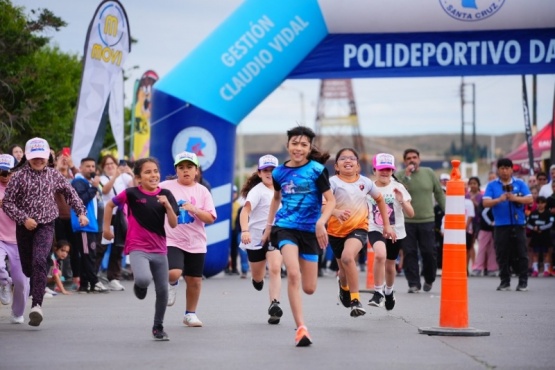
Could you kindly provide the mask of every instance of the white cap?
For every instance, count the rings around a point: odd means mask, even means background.
[[[264,155],[259,159],[259,163],[258,168],[260,170],[264,169],[268,167],[277,167],[279,162],[278,163],[278,159],[275,156],[271,155]]]
[[[36,158],[40,158],[48,160],[50,155],[50,148],[48,143],[46,140],[37,137],[29,140],[26,144],[25,149],[25,155],[27,160],[35,159]]]
[[[0,170],[8,171],[12,169],[14,167],[15,163],[15,158],[12,156],[8,154],[1,154],[0,157]]]
[[[442,173],[440,176],[440,181],[446,180],[449,181],[450,179],[450,175],[445,173]]]

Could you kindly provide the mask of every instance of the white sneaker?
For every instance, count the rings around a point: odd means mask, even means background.
[[[183,323],[187,326],[192,327],[202,327],[203,324],[202,323],[198,318],[195,313],[189,313],[184,315]]]
[[[53,296],[56,296],[58,293],[48,287],[45,288],[45,293],[49,293]]]
[[[169,284],[168,287],[168,299],[167,306],[173,306],[176,300],[177,288],[179,284],[179,280],[175,285]]]
[[[103,284],[102,282],[98,281],[95,285],[91,292],[96,293],[108,293],[109,291]]]
[[[44,293],[43,298],[52,298],[54,297],[51,293],[45,292],[45,295]]]
[[[14,324],[23,324],[24,322],[24,316],[15,316],[12,311],[11,319],[11,323]]]
[[[116,279],[109,281],[109,289],[113,291],[124,291],[125,289],[123,285]]]
[[[0,301],[3,305],[7,305],[11,303],[12,294],[11,289],[11,285],[12,284],[8,283],[5,285],[0,286]]]
[[[40,305],[35,305],[37,306],[32,307],[29,315],[29,325],[32,326],[39,326],[43,319],[43,315],[42,310]]]

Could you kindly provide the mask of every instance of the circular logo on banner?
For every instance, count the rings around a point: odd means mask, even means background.
[[[483,20],[493,15],[500,10],[506,0],[439,0],[440,3],[443,9],[448,15],[457,20],[470,22]]]
[[[197,155],[200,165],[205,172],[214,162],[217,154],[217,145],[213,135],[207,130],[201,127],[193,126],[184,129],[177,134],[172,143],[172,159],[179,153],[185,151],[194,153]]]

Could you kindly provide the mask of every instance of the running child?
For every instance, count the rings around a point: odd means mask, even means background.
[[[54,234],[54,222],[59,214],[54,194],[59,193],[63,195],[67,203],[77,213],[80,226],[86,226],[89,221],[86,215],[86,209],[76,192],[59,171],[54,168],[47,166],[51,154],[48,142],[41,138],[33,138],[26,143],[24,156],[16,167],[6,189],[2,207],[6,214],[16,222],[16,237],[22,270],[25,275],[30,278],[32,301],[29,319],[29,326],[39,326],[43,320],[42,304],[47,281],[48,264],[47,259],[51,251]]]
[[[270,305],[268,309],[268,324],[278,324],[283,313],[279,300],[281,292],[281,267],[283,259],[278,249],[269,243],[261,244],[261,240],[265,229],[271,202],[274,193],[273,189],[272,172],[278,165],[278,159],[271,155],[266,155],[259,158],[258,171],[251,175],[241,190],[241,195],[246,199],[240,214],[241,236],[241,248],[246,250],[252,273],[252,283],[255,289],[259,291],[263,289],[265,272],[267,265],[269,276],[269,293]]]
[[[374,182],[386,203],[388,216],[385,220],[381,212],[377,213],[378,203],[373,199],[369,199],[370,213],[369,241],[374,250],[374,294],[368,304],[377,307],[383,307],[385,298],[385,308],[389,311],[395,307],[394,284],[396,273],[396,260],[399,255],[401,240],[406,237],[405,225],[404,220],[405,216],[410,218],[414,216],[414,212],[411,202],[411,197],[406,188],[394,177],[395,167],[394,156],[386,153],[379,153],[373,159],[373,167],[378,179]],[[393,227],[394,235],[384,233],[386,222]]]
[[[390,225],[387,206],[381,193],[370,179],[359,174],[360,169],[358,152],[351,148],[343,148],[337,154],[335,160],[335,169],[336,175],[330,178],[331,188],[336,200],[336,205],[328,224],[328,232],[330,245],[339,266],[338,280],[339,284],[339,298],[344,307],[350,307],[350,317],[363,316],[366,312],[360,302],[359,279],[356,260],[361,249],[367,244],[369,215],[368,204],[366,199],[369,195],[376,205],[374,212],[379,212],[376,216],[382,220],[384,238],[391,238],[395,241],[395,233]]]
[[[207,251],[207,237],[204,225],[214,223],[217,217],[213,200],[210,191],[204,186],[195,180],[198,174],[199,162],[196,154],[188,152],[182,152],[176,155],[174,165],[177,178],[160,183],[161,188],[169,190],[177,198],[181,214],[179,218],[177,227],[172,228],[168,221],[165,225],[166,235],[166,242],[168,253],[167,257],[169,269],[169,274],[166,284],[169,288],[169,297],[167,301],[167,306],[171,306],[175,303],[179,278],[183,275],[186,285],[186,306],[183,319],[185,325],[191,327],[202,327],[203,324],[197,316],[196,311],[200,296],[205,259]]]
[[[156,293],[154,320],[152,334],[155,340],[164,341],[170,340],[164,330],[163,324],[168,298],[168,266],[166,240],[164,225],[166,215],[170,227],[176,227],[178,208],[175,199],[170,191],[159,187],[160,179],[159,165],[156,159],[148,157],[137,160],[134,167],[134,174],[139,186],[127,188],[109,201],[105,206],[103,229],[103,237],[109,240],[113,238],[113,233],[110,228],[114,207],[128,206],[128,229],[124,249],[124,254],[129,255],[134,277],[134,292],[137,298],[141,300],[146,297],[148,287],[153,279]]]
[[[291,158],[272,172],[274,192],[268,215],[266,228],[261,241],[263,245],[270,239],[272,245],[280,249],[287,272],[288,286],[288,296],[293,317],[297,327],[295,341],[296,346],[309,346],[312,342],[305,323],[302,306],[301,287],[306,294],[314,294],[317,285],[319,256],[328,244],[326,224],[335,206],[335,199],[330,188],[328,172],[324,165],[329,157],[329,153],[322,153],[313,146],[315,135],[311,129],[303,126],[299,126],[287,131],[287,150]],[[327,203],[322,207],[322,197]]]

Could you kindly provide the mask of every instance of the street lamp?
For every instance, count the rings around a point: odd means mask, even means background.
[[[303,91],[299,89],[293,88],[289,86],[282,85],[278,88],[285,90],[288,90],[298,92],[300,96],[301,114],[301,123],[302,125],[306,125],[305,107],[304,100],[305,100]]]

